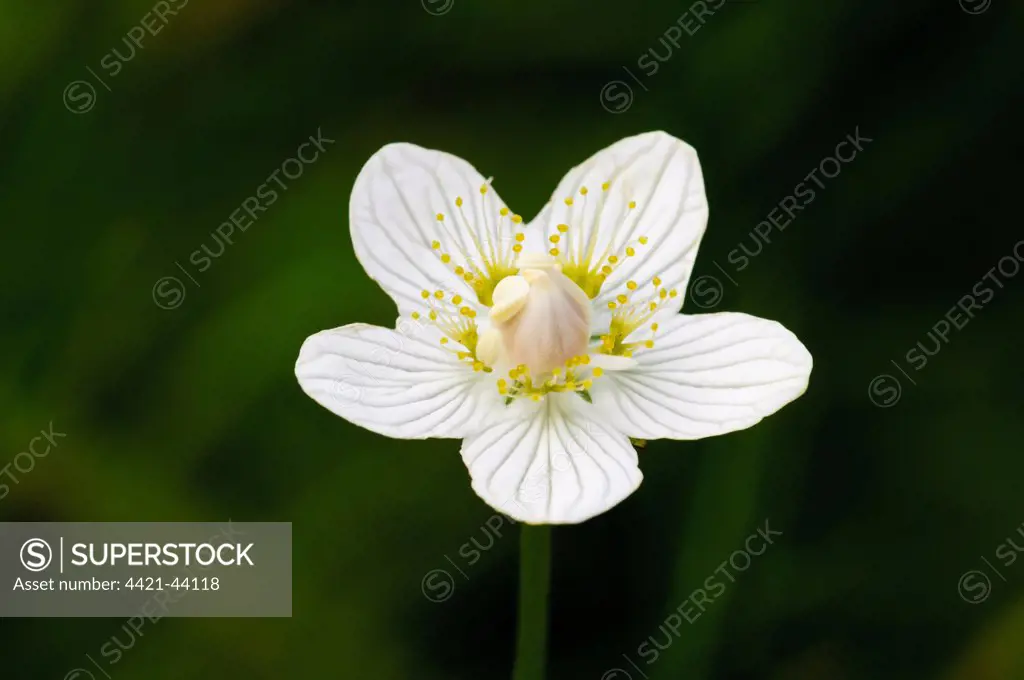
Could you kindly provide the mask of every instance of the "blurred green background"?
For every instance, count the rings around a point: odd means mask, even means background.
[[[14,482],[0,502],[2,521],[278,520],[294,522],[294,618],[285,620],[163,619],[131,639],[120,620],[0,620],[4,678],[58,679],[95,657],[111,678],[279,678],[472,679],[509,677],[514,643],[517,528],[487,529],[492,511],[472,494],[456,441],[397,442],[354,428],[305,397],[292,375],[298,347],[314,331],[358,321],[392,325],[396,310],[355,261],[347,231],[348,196],[360,165],[385,142],[408,141],[467,157],[523,216],[535,215],[565,170],[622,136],[661,128],[692,143],[700,153],[712,214],[694,275],[721,286],[713,307],[683,311],[740,311],[784,322],[815,354],[808,394],[751,430],[700,442],[653,441],[640,455],[646,482],[619,507],[583,525],[555,529],[549,677],[556,679],[995,680],[1024,678],[1024,558],[1008,566],[995,555],[1024,522],[1020,313],[1024,276],[1002,277],[990,301],[918,371],[904,358],[941,318],[1020,242],[1024,3],[1009,0],[731,1],[673,44],[659,41],[689,10],[690,2],[486,2],[454,0],[324,3],[268,0],[168,1],[179,10],[131,56],[125,38],[155,6],[144,2],[6,1],[0,7],[0,319],[0,465],[8,465],[49,422],[67,438]],[[857,126],[872,142],[741,272],[727,258],[768,213]],[[204,245],[217,252],[211,233],[317,128],[336,142],[202,273],[188,258]],[[780,536],[696,621],[667,636],[661,625],[767,519]],[[153,288],[167,276],[178,276],[184,296],[172,310],[157,306]],[[439,568],[451,575],[445,602],[425,598],[422,579]],[[98,654],[113,635],[130,647],[114,666]],[[652,47],[663,60],[651,76],[637,63]],[[637,651],[651,637],[663,647],[654,663]]]

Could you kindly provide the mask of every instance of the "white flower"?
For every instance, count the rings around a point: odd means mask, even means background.
[[[391,438],[463,438],[461,453],[477,495],[501,512],[527,523],[576,523],[608,510],[634,491],[643,479],[631,439],[696,439],[747,428],[805,392],[813,359],[797,338],[778,323],[738,313],[678,314],[709,213],[696,150],[662,131],[623,139],[567,173],[544,210],[528,225],[505,206],[490,183],[463,159],[408,144],[388,144],[368,161],[357,178],[351,198],[350,225],[356,255],[369,275],[396,301],[400,315],[396,331],[357,323],[315,334],[304,342],[295,369],[302,388],[317,402],[351,422]]]

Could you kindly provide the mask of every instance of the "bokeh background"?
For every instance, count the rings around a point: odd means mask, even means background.
[[[515,210],[532,216],[568,168],[622,136],[663,128],[700,151],[712,215],[694,273],[719,293],[684,311],[741,311],[782,321],[812,349],[816,365],[807,395],[751,430],[699,442],[652,442],[640,454],[645,481],[637,493],[599,519],[555,531],[549,677],[558,679],[997,680],[1024,678],[1024,557],[1007,566],[1008,538],[1024,547],[1021,327],[1024,275],[999,277],[990,300],[918,370],[905,357],[931,330],[1021,239],[1021,113],[1024,102],[1024,3],[1009,0],[761,1],[727,3],[675,44],[659,41],[690,10],[690,2],[562,2],[172,0],[178,12],[115,70],[109,56],[155,7],[140,1],[0,3],[0,437],[0,465],[8,465],[49,424],[67,437],[14,482],[0,502],[0,520],[275,520],[295,523],[293,619],[163,619],[130,638],[122,620],[0,620],[3,678],[58,679],[95,657],[112,679],[277,678],[473,679],[510,677],[514,639],[518,528],[485,524],[494,513],[473,495],[455,441],[394,442],[357,429],[308,400],[293,379],[293,359],[307,334],[351,322],[394,323],[394,306],[357,265],[347,233],[347,199],[360,165],[385,142],[405,140],[459,154],[476,165]],[[335,143],[202,273],[188,259],[222,222],[318,128]],[[727,259],[758,223],[856,127],[872,141],[740,272]],[[665,619],[766,521],[782,535],[696,620],[668,636]],[[114,636],[130,647],[113,666],[97,652]],[[443,601],[422,579],[439,568],[451,576]],[[651,636],[664,648],[654,664],[637,650]],[[166,276],[179,278],[181,298],[154,289]],[[662,60],[651,76],[637,62],[653,48]]]

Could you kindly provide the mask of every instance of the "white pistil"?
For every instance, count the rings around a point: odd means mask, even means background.
[[[590,323],[590,301],[578,286],[561,273],[557,263],[531,258],[528,263],[533,267],[521,270],[518,276],[505,277],[495,289],[495,304],[490,313],[492,323],[501,333],[505,352],[510,364],[526,366],[532,374],[540,376],[561,367],[572,358],[586,354]]]

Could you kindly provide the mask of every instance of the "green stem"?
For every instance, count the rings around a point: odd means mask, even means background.
[[[518,635],[513,680],[543,680],[545,675],[548,619],[548,599],[550,587],[551,526],[532,526],[523,524],[520,545],[520,584],[518,610]]]

